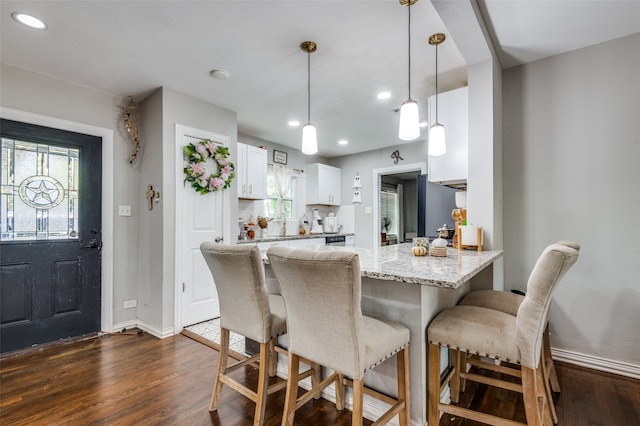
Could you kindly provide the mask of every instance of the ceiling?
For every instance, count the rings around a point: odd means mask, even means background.
[[[239,133],[299,149],[302,129],[289,127],[288,120],[307,121],[307,55],[298,48],[302,41],[314,40],[319,49],[311,55],[311,120],[318,128],[319,156],[332,157],[376,149],[401,143],[397,136],[399,116],[395,111],[408,96],[407,8],[399,5],[398,0],[279,0],[210,0],[137,1],[0,0],[0,62],[123,97],[133,96],[139,102],[159,87],[166,87],[237,112]],[[592,0],[522,0],[518,1],[484,0],[477,3],[504,68],[513,66],[640,31],[640,1]],[[435,92],[435,48],[427,43],[428,36],[439,31],[449,37],[438,49],[438,88],[441,92],[466,85],[466,62],[441,17],[446,2],[421,0],[411,8],[411,96],[419,102],[421,119],[427,121],[426,99]],[[46,31],[29,29],[13,21],[10,14],[17,11],[33,14],[48,24]],[[227,80],[213,79],[208,72],[220,68],[230,73]],[[380,91],[390,91],[391,97],[383,102],[375,97]],[[350,141],[347,145],[337,145],[340,138]]]

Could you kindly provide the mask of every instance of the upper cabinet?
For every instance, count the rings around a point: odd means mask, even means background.
[[[341,204],[341,169],[323,164],[317,163],[306,165],[307,170],[306,187],[307,204],[335,205],[337,206]]]
[[[430,182],[451,185],[466,184],[468,174],[468,86],[454,90],[438,94],[438,121],[445,127],[446,153],[441,156],[429,156],[429,169],[428,178]],[[429,112],[430,124],[436,121],[435,96],[431,96],[429,100]]]
[[[237,145],[238,157],[236,171],[238,186],[238,198],[249,199],[267,199],[267,150],[254,146],[238,143]]]

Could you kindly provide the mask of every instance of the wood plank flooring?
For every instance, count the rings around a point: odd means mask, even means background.
[[[4,356],[0,361],[0,425],[11,425],[251,425],[255,405],[226,387],[223,391],[219,412],[209,413],[208,406],[218,352],[185,336],[179,335],[162,340],[144,335],[109,335],[93,339],[43,348],[15,356]],[[561,425],[611,426],[640,424],[640,381],[563,364],[556,363],[563,391],[556,395],[556,405]],[[485,386],[470,383],[460,401],[524,421],[524,412],[518,395],[510,392],[487,390]],[[334,404],[322,399],[309,402],[296,413],[296,425],[350,425],[351,411],[337,411]],[[284,390],[270,396],[267,406],[266,425],[279,425],[284,401]],[[257,381],[255,368],[247,367],[236,372],[236,378],[250,385]],[[474,425],[479,424],[442,416],[441,425]]]

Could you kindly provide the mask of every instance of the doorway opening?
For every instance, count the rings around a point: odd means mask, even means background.
[[[427,162],[420,162],[401,165],[393,167],[382,168],[373,170],[373,191],[374,195],[373,210],[373,246],[388,245],[403,242],[419,232],[418,205],[418,176],[427,174]]]
[[[78,133],[99,137],[102,141],[101,158],[102,169],[101,174],[101,229],[102,247],[100,251],[100,266],[96,272],[100,275],[100,315],[99,322],[101,331],[113,331],[113,313],[112,309],[113,289],[113,180],[114,160],[113,156],[114,138],[114,133],[112,129],[104,128],[23,111],[4,107],[0,107],[0,116],[4,119]]]

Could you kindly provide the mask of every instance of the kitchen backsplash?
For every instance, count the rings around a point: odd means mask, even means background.
[[[288,235],[294,235],[298,233],[298,227],[299,221],[303,214],[305,213],[310,224],[313,218],[313,209],[317,207],[319,216],[322,218],[327,216],[332,211],[338,218],[338,223],[342,224],[341,217],[345,221],[345,226],[353,222],[352,218],[353,214],[349,215],[348,211],[351,206],[336,207],[324,206],[315,206],[307,205],[304,213],[300,213],[297,217],[287,220],[286,231]],[[259,216],[265,215],[264,200],[254,200],[238,199],[238,205],[239,219],[243,220],[247,222],[252,215],[255,220]],[[281,223],[274,219],[269,222],[268,231],[268,236],[275,236],[280,235],[281,229]],[[339,210],[344,209],[347,214],[342,217]]]

